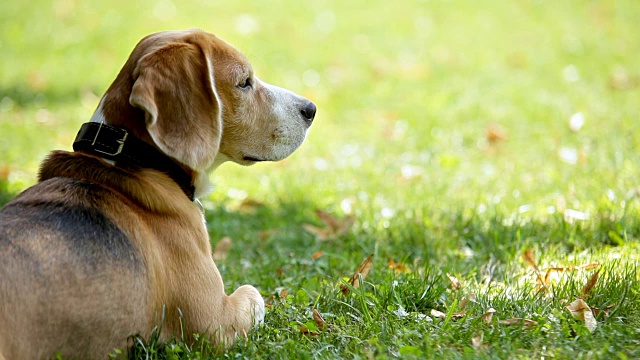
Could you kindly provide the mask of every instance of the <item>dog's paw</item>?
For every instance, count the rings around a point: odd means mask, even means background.
[[[260,324],[264,321],[265,311],[265,306],[263,298],[260,294],[257,289],[249,285],[242,285],[230,296],[236,299],[238,306],[237,311],[241,313],[240,316],[248,315],[249,317],[244,319],[246,324],[252,324],[249,328]]]
[[[246,337],[246,334],[254,327],[260,324],[264,321],[265,313],[265,306],[264,301],[257,289],[249,285],[245,285],[240,287],[232,294],[227,299],[228,310],[230,317],[230,324],[228,324],[227,330],[222,339],[225,344],[229,345],[233,343],[237,337]]]

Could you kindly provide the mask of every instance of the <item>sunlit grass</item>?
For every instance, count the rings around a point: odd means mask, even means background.
[[[204,200],[212,242],[230,236],[233,244],[226,261],[218,263],[229,291],[244,283],[254,284],[271,303],[264,326],[221,356],[232,358],[442,357],[447,358],[592,358],[640,356],[640,282],[638,273],[640,224],[640,134],[637,130],[640,102],[639,1],[596,2],[535,2],[411,1],[394,4],[376,1],[276,2],[156,1],[92,3],[61,0],[0,3],[0,192],[2,201],[34,182],[40,160],[52,149],[68,149],[79,125],[88,120],[99,99],[139,38],[153,31],[198,27],[218,34],[248,55],[261,78],[307,96],[318,105],[318,116],[304,145],[288,160],[245,168],[225,164],[212,176],[217,190]],[[302,228],[305,223],[323,227],[314,210],[323,209],[339,219],[354,216],[354,225],[335,239],[319,240]],[[546,290],[537,289],[535,270],[521,258],[531,248],[540,269],[599,263],[597,270],[555,273]],[[608,317],[602,312],[592,334],[564,308],[580,295],[594,308],[611,308]],[[178,341],[165,347],[138,348],[140,356],[198,358],[197,352],[210,352],[205,342],[190,348]],[[372,252],[375,264],[363,287],[347,298],[337,287]],[[305,337],[299,326],[313,324],[311,311],[318,308],[332,330]],[[587,295],[580,292],[593,271],[600,271],[600,279]],[[514,318],[533,319],[535,326],[509,326],[499,321]],[[494,320],[486,325],[481,316],[490,308],[495,308]],[[432,308],[450,315],[444,321],[430,316]],[[446,274],[457,277],[463,285],[454,291]],[[401,272],[388,268],[389,259],[404,266]],[[464,310],[467,315],[454,321],[451,315]],[[582,117],[582,126],[570,121]],[[481,336],[481,346],[472,345]]]

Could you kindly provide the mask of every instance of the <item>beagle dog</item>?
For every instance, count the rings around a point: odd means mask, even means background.
[[[38,183],[20,194],[0,211],[0,359],[42,359],[61,354],[64,359],[105,358],[116,349],[127,349],[135,336],[148,337],[156,326],[163,341],[175,336],[192,342],[194,334],[206,335],[221,347],[228,346],[265,318],[264,301],[257,289],[246,284],[226,296],[223,281],[212,257],[212,249],[202,213],[194,199],[209,192],[208,174],[227,160],[244,165],[284,159],[301,145],[317,111],[315,105],[305,98],[260,80],[244,55],[214,35],[198,30],[158,32],[142,39],[102,98],[90,122],[83,124],[74,143],[74,152],[54,151],[41,164]]]

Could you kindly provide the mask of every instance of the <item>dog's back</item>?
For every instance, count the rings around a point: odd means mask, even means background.
[[[27,190],[0,210],[0,339],[0,358],[13,359],[51,358],[59,351],[66,358],[92,358],[94,354],[112,353],[114,343],[121,343],[125,349],[127,336],[136,334],[122,334],[123,326],[133,323],[131,317],[145,318],[149,315],[137,313],[144,305],[146,288],[138,281],[145,270],[140,254],[126,234],[119,229],[100,208],[101,199],[113,196],[112,191],[99,185],[79,179],[52,178]],[[95,353],[76,353],[76,349],[92,349]],[[129,278],[130,282],[122,281],[123,276]],[[122,304],[128,304],[129,309],[123,309]],[[95,343],[81,343],[89,339]]]

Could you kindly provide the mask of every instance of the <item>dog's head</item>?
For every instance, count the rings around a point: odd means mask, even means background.
[[[196,173],[196,194],[200,195],[205,192],[207,173],[225,161],[231,161],[244,165],[249,165],[259,161],[277,161],[285,158],[301,145],[315,116],[316,108],[312,102],[287,90],[263,82],[255,74],[249,62],[240,52],[214,35],[197,30],[163,32],[150,35],[140,41],[114,82],[105,94],[91,121],[104,121],[111,125],[129,130],[133,135],[153,144],[166,154]]]

